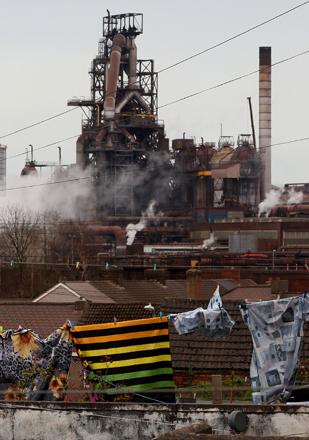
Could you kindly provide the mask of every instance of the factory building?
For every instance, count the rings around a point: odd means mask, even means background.
[[[137,242],[141,244],[180,243],[198,244],[215,234],[216,248],[233,252],[242,252],[250,249],[270,251],[275,248],[300,245],[298,234],[306,234],[306,227],[295,220],[295,226],[282,227],[282,221],[273,224],[269,219],[259,219],[259,206],[272,188],[271,175],[271,47],[259,47],[259,110],[258,137],[255,132],[251,101],[248,97],[251,122],[251,133],[239,134],[235,145],[233,136],[221,136],[218,142],[208,142],[206,137],[198,143],[184,133],[181,138],[170,141],[165,134],[164,124],[158,118],[158,79],[153,59],[139,59],[137,41],[143,33],[143,15],[138,13],[111,15],[103,17],[103,34],[98,46],[98,53],[91,63],[91,95],[89,99],[70,99],[67,105],[82,107],[87,118],[82,122],[82,131],[76,143],[76,167],[91,174],[96,203],[93,212],[89,212],[90,222],[87,231],[101,236],[100,242],[113,243],[114,248],[125,243],[126,225],[139,220],[151,202],[155,201],[159,216],[149,219],[138,231]],[[277,217],[306,217],[309,206],[306,199],[293,205],[285,201],[284,194],[293,189],[286,187],[279,205],[274,207],[266,214]],[[307,193],[306,184],[292,190]]]
[[[143,32],[143,14],[109,15],[103,18],[103,38],[99,41],[99,53],[92,62],[91,75],[91,99],[72,99],[67,104],[71,106],[80,106],[89,110],[88,118],[83,122],[82,133],[77,142],[76,151],[76,161],[79,168],[91,170],[97,199],[97,218],[101,221],[112,216],[115,223],[121,223],[123,217],[139,217],[151,200],[156,200],[162,210],[168,210],[171,216],[180,215],[182,211],[190,214],[192,220],[201,223],[208,222],[209,210],[228,209],[234,211],[242,211],[246,215],[253,215],[260,199],[260,192],[265,186],[261,186],[262,160],[254,141],[256,133],[239,135],[236,148],[232,137],[222,136],[217,144],[202,141],[199,145],[195,145],[192,139],[174,139],[169,146],[169,141],[165,136],[164,125],[158,119],[158,83],[153,60],[139,59],[136,40]],[[265,133],[265,129],[262,125],[260,136],[264,143],[269,141],[269,132]],[[261,121],[270,105],[269,101],[261,113]],[[261,59],[264,64],[271,59],[262,56]],[[265,97],[261,97],[261,102],[264,106]],[[263,94],[266,86],[259,91]]]

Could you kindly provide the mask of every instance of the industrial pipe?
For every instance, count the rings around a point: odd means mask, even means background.
[[[116,99],[117,87],[120,65],[122,50],[126,43],[125,37],[121,34],[116,34],[113,39],[110,58],[110,63],[107,80],[107,89],[104,104],[104,116],[106,120],[113,119],[115,114],[115,107]]]
[[[128,37],[128,41],[127,46],[129,50],[129,61],[128,82],[128,88],[131,89],[137,88],[137,77],[136,79],[137,74],[136,70],[137,64],[137,48],[135,42],[135,37],[131,35],[129,39]]]
[[[115,109],[116,114],[117,113],[120,113],[123,108],[132,98],[136,98],[136,99],[144,110],[145,110],[146,113],[151,113],[151,109],[150,108],[146,102],[141,96],[138,91],[129,91],[125,96],[118,104]]]
[[[83,135],[80,135],[77,140],[76,145],[76,164],[82,169],[84,169],[86,166],[86,155],[84,150],[84,146],[85,140]]]

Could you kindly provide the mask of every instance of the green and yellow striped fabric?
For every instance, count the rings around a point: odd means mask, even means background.
[[[130,391],[137,392],[163,388],[174,388],[167,317],[162,317],[101,324],[74,326],[71,330],[73,341],[82,360],[87,362],[90,369],[96,372],[101,372],[105,379],[115,385],[126,385]]]

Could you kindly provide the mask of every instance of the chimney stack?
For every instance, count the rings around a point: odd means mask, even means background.
[[[271,148],[268,146],[271,145],[271,47],[260,47],[259,50],[259,148],[262,165],[262,169],[260,183],[260,197],[262,201],[265,197],[266,193],[271,190]]]
[[[202,281],[203,283],[202,275],[202,271],[196,268],[191,268],[186,271],[186,284],[187,298],[192,299],[201,299],[202,297]]]

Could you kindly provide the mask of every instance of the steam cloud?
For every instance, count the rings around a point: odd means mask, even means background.
[[[290,191],[289,190],[287,204],[298,204],[303,202],[304,196],[303,192],[299,191],[295,191],[293,187]]]
[[[144,212],[143,213],[141,218],[137,224],[129,223],[126,227],[127,246],[128,245],[132,245],[135,239],[137,232],[141,231],[146,227],[149,220],[152,220],[161,215],[161,213],[155,214],[155,209],[156,201],[152,200],[149,205],[146,211]]]
[[[201,247],[203,248],[201,249],[207,249],[211,246],[216,242],[216,238],[213,232],[211,233],[209,238],[203,241],[203,243]]]
[[[304,197],[303,192],[299,191],[295,191],[294,188],[290,189],[287,193],[284,193],[283,187],[277,190],[273,189],[266,194],[266,198],[259,204],[258,211],[258,216],[260,216],[264,213],[267,218],[270,215],[271,211],[276,205],[281,204],[297,204],[302,202]]]
[[[282,196],[282,189],[277,190],[273,189],[266,194],[266,198],[259,204],[258,211],[258,216],[260,216],[264,213],[266,217],[268,217],[272,209],[275,205],[279,204]]]
[[[25,209],[40,213],[56,211],[62,219],[79,219],[83,216],[83,212],[89,213],[90,206],[94,206],[94,199],[92,182],[91,182],[89,170],[83,171],[76,167],[72,167],[55,174],[53,178],[41,177],[34,175],[23,176],[14,179],[14,183],[10,183],[9,187],[18,188],[13,190],[6,190],[0,198],[0,208],[4,209],[11,205],[15,205]],[[88,210],[81,210],[79,202],[83,199],[87,200]],[[63,181],[62,183],[52,183]]]

